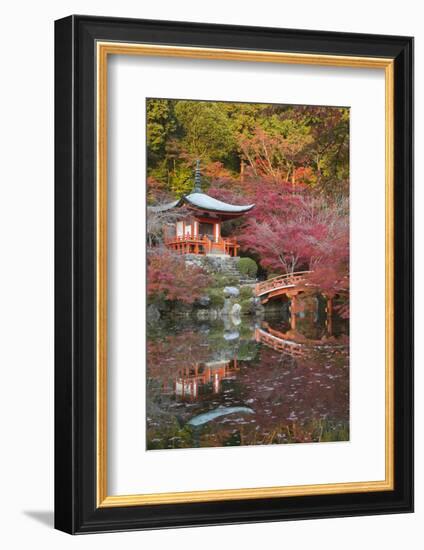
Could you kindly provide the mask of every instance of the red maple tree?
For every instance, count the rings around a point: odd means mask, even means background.
[[[199,267],[187,264],[182,257],[180,257],[171,251],[161,247],[150,249],[148,256],[147,277],[147,290],[148,296],[156,296],[171,301],[179,301],[185,303],[192,303],[196,300],[201,297],[210,282],[210,278],[204,270]]]
[[[324,290],[346,289],[349,265],[349,230],[347,200],[342,200],[329,202],[329,200],[309,190],[303,185],[294,185],[286,182],[278,183],[264,180],[256,188],[252,201],[256,205],[239,231],[239,240],[244,249],[252,252],[259,257],[261,265],[269,271],[280,273],[291,273],[295,271],[308,270],[313,271],[314,282]]]

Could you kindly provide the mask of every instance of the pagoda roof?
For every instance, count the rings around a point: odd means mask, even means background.
[[[178,207],[182,206],[185,204],[200,210],[226,214],[241,214],[250,211],[255,206],[254,204],[246,205],[237,205],[231,204],[221,201],[201,192],[195,192],[184,196],[178,200],[158,206],[148,207],[153,212],[163,212]]]
[[[251,210],[256,204],[244,205],[236,205],[227,203],[214,198],[201,191],[201,182],[199,161],[196,162],[195,182],[193,190],[190,194],[182,196],[181,198],[175,201],[158,206],[149,207],[149,210],[153,212],[162,212],[185,205],[200,210],[208,212],[220,213],[224,215],[228,218],[232,215],[235,217]]]
[[[250,211],[255,206],[254,204],[246,205],[236,205],[227,203],[214,198],[204,193],[195,192],[181,198],[181,201],[185,202],[194,207],[203,210],[233,214],[239,214]]]
[[[175,201],[156,206],[149,206],[147,207],[148,211],[153,212],[164,212],[176,207],[179,206],[180,200]]]

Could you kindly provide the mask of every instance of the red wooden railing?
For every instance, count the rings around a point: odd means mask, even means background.
[[[283,288],[293,287],[308,280],[308,275],[313,271],[302,271],[300,272],[295,272],[278,276],[273,278],[256,284],[255,291],[257,297],[261,296],[275,290]]]
[[[227,237],[223,238],[221,237],[216,241],[211,239],[206,235],[202,235],[195,237],[188,235],[176,236],[164,239],[166,246],[182,254],[192,253],[204,255],[214,252],[219,252],[237,257],[237,251],[239,247],[235,238]]]
[[[277,351],[289,353],[289,354],[298,356],[303,355],[308,351],[302,344],[297,342],[285,339],[279,338],[259,328],[255,328],[255,337],[256,341],[261,343]]]
[[[322,349],[330,345],[332,349],[342,350],[348,348],[348,340],[343,340],[342,336],[338,342],[332,337],[328,336],[319,340],[306,338],[305,336],[295,330],[290,330],[284,333],[271,328],[265,321],[260,328],[255,328],[255,340],[268,346],[277,351],[283,351],[295,355],[303,355],[314,349]]]

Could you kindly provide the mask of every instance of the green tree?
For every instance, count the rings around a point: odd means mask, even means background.
[[[231,152],[235,145],[232,131],[226,111],[222,103],[212,102],[178,101],[175,106],[175,113],[182,131],[181,145],[186,151],[191,160],[199,158],[205,161],[213,161],[226,159]]]
[[[211,182],[213,187],[219,179],[225,179],[224,186],[226,190],[236,191],[243,199],[248,193],[249,187],[256,179],[265,177],[281,183],[287,181],[293,185],[300,183],[313,188],[325,196],[335,198],[348,195],[349,167],[349,108],[309,106],[156,99],[148,99],[147,104],[147,172],[154,192],[148,195],[154,198],[160,190],[161,196],[178,197],[190,191],[193,185],[194,160],[201,158],[203,179],[206,190]]]
[[[147,122],[147,142],[149,162],[155,164],[164,156],[166,144],[172,136],[175,131],[177,126],[173,111],[173,101],[165,99],[149,99],[147,102],[147,110],[146,114]]]

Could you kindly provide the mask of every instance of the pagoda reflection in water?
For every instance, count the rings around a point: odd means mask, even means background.
[[[236,356],[234,359],[199,363],[186,368],[180,369],[174,383],[174,392],[177,397],[182,400],[196,400],[200,395],[204,395],[208,393],[217,394],[221,391],[221,384],[224,379],[231,379],[235,377],[235,374],[239,369]]]

